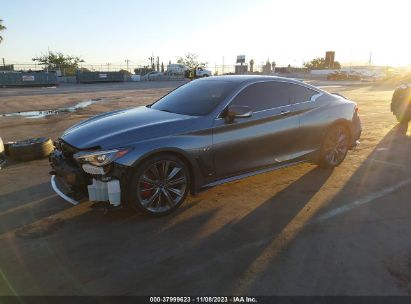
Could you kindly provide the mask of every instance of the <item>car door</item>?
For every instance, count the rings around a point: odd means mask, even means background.
[[[253,112],[250,118],[237,118],[232,122],[227,122],[222,116],[215,119],[213,130],[213,149],[216,175],[220,178],[231,176],[248,171],[288,160],[288,156],[293,150],[293,137],[299,126],[298,118],[289,102],[290,97],[284,83],[273,81],[266,81],[252,84],[243,89],[230,103],[230,105],[250,106]]]
[[[289,83],[290,97],[290,102],[294,107],[295,111],[298,113],[299,123],[299,130],[295,140],[299,143],[299,151],[296,153],[302,156],[318,149],[321,143],[323,131],[321,132],[324,127],[321,122],[324,121],[324,113],[320,108],[321,103],[317,99],[324,94],[312,88],[307,87],[301,84],[293,84]]]

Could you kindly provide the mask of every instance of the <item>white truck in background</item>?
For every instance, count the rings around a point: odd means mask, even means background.
[[[167,69],[166,74],[171,75],[184,75],[185,73],[188,69],[189,68],[182,64],[169,64],[167,67]]]
[[[197,67],[195,70],[195,77],[199,78],[203,77],[207,77],[212,76],[212,75],[211,71],[200,67]]]
[[[188,67],[182,64],[168,64],[166,74],[169,75],[188,75],[190,70]],[[195,71],[195,77],[198,78],[207,77],[212,76],[212,72],[209,70],[199,67],[198,67],[193,70],[194,73]]]

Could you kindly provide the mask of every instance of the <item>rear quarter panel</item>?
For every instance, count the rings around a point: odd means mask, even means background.
[[[316,100],[316,106],[301,114],[300,115],[300,124],[302,145],[308,149],[314,151],[319,149],[327,132],[332,125],[336,123],[342,123],[347,125],[351,133],[351,126],[355,110],[356,103],[337,96],[326,94]]]

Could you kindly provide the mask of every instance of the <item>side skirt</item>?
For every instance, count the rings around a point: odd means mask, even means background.
[[[221,179],[205,185],[199,190],[203,191],[218,185],[238,180],[253,176],[264,173],[277,170],[283,168],[298,164],[300,163],[307,162],[306,160],[298,160],[300,161],[296,161],[287,163],[280,165],[272,166],[254,171],[245,173],[238,175],[226,178]]]

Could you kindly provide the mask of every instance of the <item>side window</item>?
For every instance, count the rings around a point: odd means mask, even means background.
[[[290,92],[291,98],[290,102],[291,104],[303,102],[311,100],[312,96],[313,96],[318,94],[318,92],[300,85],[294,84],[289,84],[290,88]]]
[[[249,106],[254,111],[259,111],[273,108],[288,105],[290,100],[289,91],[284,83],[271,81],[273,82],[264,82],[253,84],[247,87],[242,91],[238,94],[231,104],[234,105]]]

